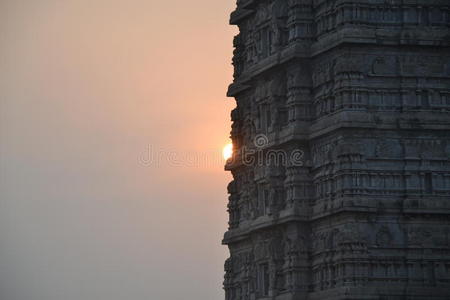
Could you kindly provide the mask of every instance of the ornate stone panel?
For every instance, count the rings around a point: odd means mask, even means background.
[[[222,242],[229,247],[230,257],[225,264],[225,282],[226,300],[377,299],[450,299],[450,2],[446,0],[239,0],[230,22],[240,28],[234,42],[234,80],[227,94],[235,98],[237,105],[231,114],[234,155],[225,165],[235,178],[229,185],[229,228]]]

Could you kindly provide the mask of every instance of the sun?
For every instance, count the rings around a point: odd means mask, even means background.
[[[230,143],[225,146],[224,147],[222,152],[223,156],[224,159],[227,160],[231,158],[233,154],[233,147],[232,143]]]

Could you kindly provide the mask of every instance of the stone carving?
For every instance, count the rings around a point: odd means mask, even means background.
[[[365,235],[360,229],[358,225],[352,223],[348,223],[343,226],[339,231],[337,239],[337,244],[354,243],[366,243],[367,239]]]
[[[376,236],[376,244],[381,247],[387,247],[391,245],[393,238],[391,233],[388,227],[387,226],[383,226],[378,232]]]
[[[288,11],[288,8],[285,0],[275,0],[272,5],[272,16],[273,20],[271,25],[273,34],[272,45],[272,53],[276,53],[284,46],[287,41],[287,32],[286,23]]]
[[[411,228],[408,235],[408,239],[410,244],[412,245],[419,246],[432,244],[433,234],[432,230],[429,228],[423,227],[419,227],[421,228]]]
[[[397,72],[396,67],[397,69],[397,61],[396,57],[389,57],[381,56],[375,58],[372,64],[372,73],[376,75],[395,75]]]
[[[277,164],[273,156],[262,165],[251,165],[238,161],[225,167],[232,172],[234,180],[229,184],[229,229],[223,240],[232,254],[226,262],[224,286],[227,300],[346,299],[426,299],[447,300],[450,287],[450,132],[450,45],[449,17],[450,3],[440,0],[403,1],[399,0],[374,1],[306,0],[240,0],[231,20],[241,30],[234,40],[234,80],[228,94],[236,99],[237,106],[231,113],[232,125],[231,136],[237,155],[246,147],[255,149],[254,138],[262,135],[270,142],[262,148],[261,153],[281,151],[289,154],[302,150],[302,164]]]
[[[402,146],[400,145],[400,141],[393,139],[389,140],[385,139],[379,139],[376,145],[376,156],[379,157],[383,157],[396,158],[401,157],[402,153]]]

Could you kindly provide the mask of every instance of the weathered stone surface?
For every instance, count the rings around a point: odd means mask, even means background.
[[[450,2],[446,0],[240,0],[230,20],[241,29],[234,41],[235,78],[227,94],[236,99],[237,107],[232,111],[234,156],[225,166],[235,177],[229,186],[229,228],[223,239],[231,254],[225,265],[225,282],[226,300],[377,299],[450,299]]]

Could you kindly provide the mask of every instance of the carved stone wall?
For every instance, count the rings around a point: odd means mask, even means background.
[[[234,80],[227,95],[236,99],[237,107],[231,112],[234,155],[225,165],[235,178],[229,185],[229,228],[222,241],[229,247],[230,257],[225,264],[225,282],[226,300],[377,299],[450,299],[450,1],[442,0],[239,0],[231,18],[231,24],[237,25],[240,31],[234,40]]]

